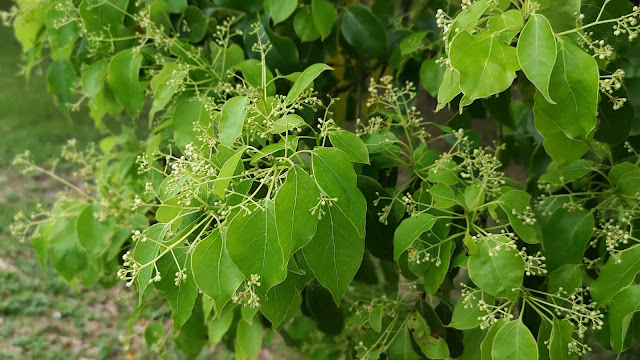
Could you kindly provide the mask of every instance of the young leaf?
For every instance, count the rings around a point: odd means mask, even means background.
[[[218,177],[214,183],[213,189],[216,196],[221,200],[225,199],[226,190],[230,183],[238,167],[239,162],[240,163],[243,152],[242,150],[238,150],[233,156],[226,161],[218,173]]]
[[[415,342],[417,343],[422,353],[429,359],[440,359],[449,358],[450,355],[449,348],[446,341],[441,337],[434,337],[432,334],[431,329],[419,312],[414,311],[409,317],[407,325]]]
[[[429,188],[429,192],[438,206],[444,208],[450,208],[458,204],[458,200],[453,189],[449,186],[444,183],[438,183]]]
[[[520,69],[517,59],[516,49],[505,44],[496,35],[489,32],[484,32],[477,35],[472,35],[466,32],[460,32],[452,41],[450,47],[450,60],[452,68],[460,72],[460,88],[464,95],[461,101],[461,106],[469,105],[476,99],[483,98],[499,93],[510,87],[516,77],[515,72]]]
[[[518,292],[512,290],[521,286],[524,275],[524,262],[519,256],[515,256],[515,250],[508,248],[504,243],[509,241],[502,235],[497,235],[490,239],[481,240],[476,254],[469,257],[468,264],[469,278],[480,288],[488,293],[497,297],[502,297],[513,300],[517,297]],[[500,250],[496,250],[496,246],[500,246]]]
[[[276,24],[285,20],[294,12],[298,4],[298,0],[265,0],[265,8],[269,9],[269,11],[273,20],[274,24]]]
[[[224,244],[224,240],[220,231],[217,229],[199,242],[193,251],[191,258],[194,281],[197,285],[200,291],[214,300],[214,306],[216,309],[216,313],[219,313],[245,279],[243,275],[233,262],[230,257]]]
[[[436,111],[441,110],[461,92],[460,85],[460,73],[457,71],[449,67],[445,67],[443,78],[437,95],[438,105]]]
[[[321,63],[317,63],[307,67],[297,79],[290,90],[287,96],[287,102],[291,103],[296,100],[299,95],[312,83],[314,79],[318,77],[323,71],[328,70],[333,70],[330,66]]]
[[[144,104],[144,90],[139,80],[140,67],[144,56],[139,52],[135,52],[130,48],[121,51],[113,57],[109,65],[109,71],[107,77],[107,82],[117,100],[127,111],[130,115],[134,116],[138,114]]]
[[[429,214],[424,213],[414,217],[407,218],[400,223],[395,232],[394,237],[394,261],[398,261],[400,255],[408,249],[422,233],[426,232],[432,228],[437,219],[433,216]]]
[[[522,32],[519,38],[517,46],[517,54],[519,63],[527,78],[531,81],[550,104],[555,104],[549,94],[549,87],[551,75],[556,61],[557,53],[555,36],[547,19],[542,15],[532,14]]]
[[[349,157],[351,161],[355,162],[369,164],[369,154],[365,144],[358,136],[351,132],[346,130],[339,130],[329,134],[329,137],[333,146],[345,152]]]
[[[313,22],[323,41],[328,37],[337,18],[337,11],[333,4],[332,4],[327,0],[312,0],[311,5],[312,8]]]
[[[303,126],[307,124],[299,115],[295,114],[288,114],[283,116],[279,119],[274,122],[273,127],[269,132],[273,134],[277,134],[284,133]]]
[[[627,335],[634,313],[640,311],[640,285],[632,285],[616,293],[612,298],[609,307],[609,321],[611,332],[611,347],[619,354],[629,346]]]
[[[222,109],[219,126],[219,132],[220,142],[224,145],[231,146],[241,134],[246,111],[245,107],[247,103],[247,96],[237,96],[227,100]]]
[[[267,202],[264,209],[254,207],[249,211],[243,211],[233,218],[227,231],[225,243],[230,257],[242,273],[249,279],[255,274],[259,275],[262,284],[260,288],[264,293],[285,279],[287,275],[287,268],[283,267],[284,261],[282,251],[277,236],[273,203]]]
[[[198,291],[191,269],[191,262],[189,258],[189,247],[178,247],[161,257],[157,262],[157,270],[161,277],[160,282],[154,282],[155,287],[159,290],[160,294],[167,297],[172,310],[172,317],[174,321],[174,328],[180,328],[188,320],[192,313]],[[183,271],[187,278],[176,280],[176,275],[179,271]]]
[[[507,323],[498,330],[492,345],[491,355],[493,359],[516,360],[537,360],[538,356],[536,340],[526,326],[518,319]]]
[[[299,166],[294,166],[288,172],[285,182],[278,192],[275,199],[275,215],[278,239],[283,252],[284,263],[281,265],[285,266],[289,259],[290,255],[307,244],[311,239],[316,231],[318,220],[318,215],[317,211],[312,214],[312,209],[318,204],[320,195],[318,188],[314,180]]]
[[[602,304],[608,301],[621,289],[631,284],[634,278],[640,271],[640,246],[636,245],[628,249],[621,251],[618,259],[614,258],[610,258],[602,268],[598,276],[591,285],[591,295],[598,304]]]
[[[233,319],[234,315],[233,311],[229,310],[230,311],[223,311],[219,316],[214,318],[209,321],[208,328],[208,333],[209,343],[213,348],[221,341],[224,334],[228,331],[231,326]]]

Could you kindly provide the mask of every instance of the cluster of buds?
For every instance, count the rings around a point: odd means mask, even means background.
[[[259,301],[259,297],[254,288],[261,286],[260,277],[258,274],[252,274],[249,280],[245,283],[245,287],[243,291],[235,294],[232,297],[233,303],[240,304],[244,306],[248,306],[252,308],[258,308],[260,305]]]
[[[370,134],[377,133],[384,129],[387,126],[385,121],[382,117],[378,116],[373,116],[366,121],[366,125],[361,119],[356,119],[356,133],[359,137],[365,134]]]
[[[616,23],[613,25],[614,35],[619,36],[623,34],[627,35],[628,40],[632,41],[637,38],[640,31],[640,27],[638,24],[638,16],[640,16],[640,9],[637,5],[633,7],[633,12],[617,19]]]
[[[626,212],[624,216],[618,221],[610,219],[606,222],[602,222],[599,227],[595,227],[594,230],[595,239],[591,241],[590,245],[594,247],[598,247],[599,240],[604,239],[605,245],[614,262],[619,263],[621,262],[620,253],[620,247],[628,245],[630,241],[637,241],[632,235],[631,218],[629,212]]]
[[[543,262],[547,259],[541,254],[540,250],[533,255],[526,254],[526,248],[523,247],[520,251],[519,254],[524,261],[525,267],[525,273],[527,276],[538,275],[543,275],[547,274],[546,264]]]
[[[313,208],[309,209],[310,213],[313,215],[318,214],[318,219],[322,219],[322,217],[325,213],[326,212],[322,209],[326,206],[330,206],[331,208],[334,204],[334,203],[338,202],[338,198],[332,198],[327,195],[322,189],[318,189],[320,190],[320,197],[318,197],[318,203]]]
[[[117,275],[119,279],[126,281],[126,286],[131,287],[141,268],[139,263],[136,262],[133,258],[131,251],[127,251],[122,257],[123,261],[123,268],[118,270]]]
[[[385,75],[380,78],[380,82],[377,82],[372,76],[368,87],[369,97],[366,103],[368,107],[379,105],[400,111],[399,104],[407,104],[409,100],[414,98],[416,94],[415,84],[413,82],[407,81],[403,87],[394,87],[393,80],[393,76],[389,75]]]
[[[446,13],[446,12],[439,8],[436,12],[436,22],[437,26],[443,30],[443,34],[448,34],[451,28],[453,21]]]

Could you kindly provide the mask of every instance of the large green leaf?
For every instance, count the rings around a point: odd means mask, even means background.
[[[510,87],[516,77],[516,71],[520,69],[516,53],[516,49],[507,45],[495,34],[484,32],[477,35],[472,35],[466,32],[460,32],[451,43],[449,51],[451,66],[460,73],[460,88],[464,95],[461,101],[461,106],[469,105],[476,99],[483,98],[499,93]]]
[[[497,297],[502,297],[514,300],[518,293],[512,289],[519,288],[522,284],[524,273],[524,262],[519,256],[515,256],[515,250],[508,248],[505,244],[508,240],[503,235],[496,235],[489,239],[484,239],[480,241],[476,254],[469,257],[468,264],[469,278],[480,288],[488,293]],[[500,250],[495,249],[499,244]]]
[[[333,146],[345,152],[349,157],[351,161],[368,164],[369,162],[369,156],[367,148],[365,144],[358,136],[351,132],[346,130],[339,130],[329,134],[329,137]]]
[[[572,341],[572,336],[574,329],[573,324],[567,320],[563,320],[553,317],[553,320],[551,336],[549,342],[549,354],[550,360],[574,360],[578,359],[578,354],[568,351],[569,345]]]
[[[631,284],[634,278],[640,271],[640,246],[635,246],[620,252],[619,259],[613,258],[609,258],[605,265],[602,267],[598,276],[591,285],[591,295],[596,302],[600,304],[607,302],[621,289]]]
[[[640,285],[632,285],[616,293],[612,298],[609,307],[609,320],[611,335],[611,346],[616,352],[620,353],[626,349],[630,343],[630,339],[627,339],[627,336],[633,315],[640,310]]]
[[[243,154],[243,150],[238,150],[235,154],[228,159],[221,168],[215,181],[213,186],[214,194],[221,200],[225,200],[226,191],[234,176],[236,172],[241,161],[241,158]]]
[[[559,126],[555,124],[552,118],[548,117],[538,106],[534,106],[534,110],[535,127],[544,138],[543,143],[544,149],[549,156],[555,161],[561,165],[571,163],[581,158],[587,152],[588,148],[584,142],[568,138]],[[539,99],[545,100],[541,95]]]
[[[494,323],[491,327],[487,332],[483,340],[482,340],[480,348],[481,360],[492,360],[492,350],[494,342],[496,335],[501,328],[508,322],[502,319]]]
[[[341,28],[342,34],[346,41],[363,55],[382,58],[386,56],[387,50],[387,44],[386,33],[383,26],[375,15],[365,6],[359,4],[349,8],[341,14]]]
[[[500,206],[506,214],[512,227],[522,240],[530,244],[534,244],[539,242],[541,235],[541,231],[540,226],[536,223],[528,224],[521,220],[517,215],[524,213],[529,205],[531,196],[527,192],[519,190],[512,190],[505,193],[498,199]]]
[[[436,111],[441,110],[461,92],[460,85],[460,73],[457,71],[446,66],[443,76],[441,84],[439,88],[437,96],[438,104]]]
[[[335,205],[325,207],[324,213],[318,223],[317,231],[309,244],[302,249],[308,265],[319,282],[331,291],[334,300],[337,304],[360,267],[364,252],[364,235],[359,233],[345,213]]]
[[[366,219],[366,200],[357,187],[357,177],[350,160],[347,154],[336,148],[318,148],[313,151],[312,162],[313,175],[317,182],[328,197],[338,200],[331,204],[340,211],[345,219],[352,223],[358,234],[364,235]]]
[[[48,239],[51,264],[54,268],[66,281],[70,282],[86,268],[88,263],[88,259],[85,251],[80,248],[76,234],[75,221],[62,219],[55,222],[48,232]]]
[[[200,291],[214,300],[214,304],[217,314],[231,298],[244,279],[243,275],[233,262],[230,257],[225,246],[223,237],[218,229],[217,229],[197,244],[193,251],[191,258],[194,281],[197,285]]]
[[[450,324],[448,326],[461,330],[470,329],[480,326],[483,323],[482,318],[488,314],[488,311],[482,309],[477,305],[481,299],[485,304],[493,305],[495,300],[494,297],[481,291],[480,291],[473,294],[473,296],[468,304],[464,302],[464,297],[460,297],[455,304]]]
[[[590,211],[582,210],[578,210],[570,212],[563,208],[555,211],[543,226],[543,254],[546,258],[545,262],[549,271],[553,271],[565,264],[581,264],[586,246],[590,239],[593,230],[594,222],[594,218]]]
[[[296,34],[302,42],[312,41],[316,40],[320,38],[320,34],[317,29],[314,23],[312,8],[311,6],[305,6],[297,11],[294,17],[294,23],[293,23]]]
[[[307,244],[311,239],[316,231],[318,216],[317,212],[312,213],[312,210],[318,203],[320,195],[318,188],[314,180],[299,166],[294,166],[288,172],[285,182],[278,192],[275,199],[275,213],[278,238],[282,250],[285,263],[289,260],[290,255]]]
[[[551,75],[549,87],[549,95],[556,103],[555,105],[548,102],[540,92],[536,93],[534,110],[536,117],[541,113],[559,128],[568,138],[576,140],[585,140],[587,134],[595,128],[598,102],[598,89],[599,73],[597,64],[594,58],[583,50],[564,39],[558,43],[557,58]],[[536,120],[536,126],[542,134],[546,130],[539,127],[540,124]]]
[[[493,341],[491,355],[493,359],[508,360],[538,360],[537,344],[535,339],[527,327],[518,319],[507,323],[498,330]]]
[[[432,330],[420,313],[416,311],[409,315],[407,323],[408,328],[411,330],[411,335],[423,354],[429,359],[442,359],[449,358],[450,354],[448,345],[443,337],[434,337],[432,334]]]
[[[144,104],[144,90],[139,80],[139,74],[143,56],[140,52],[136,52],[132,49],[125,49],[114,56],[109,64],[109,70],[107,78],[107,82],[117,100],[127,111],[130,115],[134,116],[138,114]]]
[[[156,264],[161,277],[160,282],[154,282],[155,287],[159,290],[160,294],[167,297],[172,310],[172,317],[174,321],[174,328],[180,328],[188,320],[192,313],[198,291],[191,269],[191,261],[188,247],[178,247],[161,257]],[[187,275],[185,280],[180,280],[177,284],[176,277],[180,268]]]
[[[270,289],[260,301],[260,310],[265,317],[271,321],[273,329],[279,329],[287,323],[299,310],[302,300],[301,292],[298,288],[301,276],[289,272],[286,280]]]
[[[113,230],[113,225],[111,219],[106,219],[102,222],[94,216],[95,207],[92,203],[84,209],[77,218],[76,227],[77,236],[80,244],[94,260],[98,255],[104,251],[109,244]]]
[[[283,266],[284,262],[282,250],[278,241],[274,211],[272,202],[267,202],[262,210],[253,206],[250,211],[243,211],[234,217],[230,224],[226,234],[226,244],[230,257],[246,278],[250,279],[253,274],[260,275],[261,289],[264,293],[287,277],[287,269]]]
[[[519,63],[523,71],[527,77],[536,87],[549,103],[555,104],[549,94],[549,87],[551,75],[553,70],[557,55],[556,43],[555,36],[547,19],[543,15],[533,14],[529,19],[519,38],[517,46],[517,54]]]
[[[74,68],[69,60],[57,60],[50,65],[47,71],[47,90],[58,98],[57,100],[63,103],[68,103],[72,101],[74,84],[77,80],[77,76]]]
[[[238,351],[242,354],[246,355],[250,360],[256,360],[262,344],[263,332],[261,322],[255,321],[249,323],[243,320],[239,320],[236,332],[236,357],[239,356]],[[246,357],[240,357],[243,359]]]

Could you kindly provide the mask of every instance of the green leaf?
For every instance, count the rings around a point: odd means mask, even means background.
[[[226,191],[231,181],[237,170],[243,154],[243,150],[238,150],[235,154],[226,161],[220,170],[217,178],[214,183],[213,187],[214,193],[220,200],[224,200],[225,198]]]
[[[444,77],[447,67],[435,62],[443,56],[437,55],[431,58],[426,59],[422,62],[420,69],[420,82],[427,92],[433,97],[437,97],[439,92],[439,88],[443,82]],[[452,98],[447,101],[446,102],[452,101]],[[459,94],[459,88],[458,91]]]
[[[460,84],[460,73],[457,71],[449,67],[445,67],[443,78],[437,95],[438,105],[435,111],[439,111],[443,108],[459,94],[461,93]]]
[[[631,285],[615,294],[611,299],[609,306],[609,321],[611,332],[611,347],[618,353],[620,353],[630,346],[630,339],[626,339],[634,313],[640,311],[640,285]]]
[[[33,47],[36,43],[40,34],[41,30],[45,25],[45,14],[48,3],[37,0],[22,0],[17,2],[19,10],[12,24],[16,38],[22,46],[23,52],[25,53]]]
[[[433,226],[437,219],[437,218],[429,214],[424,213],[414,217],[407,218],[400,223],[394,234],[394,261],[398,261],[401,254],[411,247],[417,238],[423,233],[430,230]]]
[[[532,14],[522,32],[519,38],[517,46],[517,54],[519,63],[523,71],[527,77],[536,87],[544,97],[549,104],[556,104],[550,96],[549,89],[550,81],[557,55],[556,43],[555,36],[548,21],[544,16],[536,14]]]
[[[223,335],[230,329],[233,319],[233,311],[229,310],[221,313],[216,317],[210,320],[208,327],[208,333],[209,343],[213,349],[222,339]]]
[[[360,53],[367,56],[383,58],[387,56],[387,44],[386,33],[384,28],[376,16],[365,6],[359,4],[350,7],[341,14],[341,32],[346,41]]]
[[[504,244],[509,241],[504,235],[493,235],[492,237],[481,240],[479,244],[477,253],[469,257],[468,264],[469,278],[480,288],[488,293],[497,297],[503,297],[511,300],[515,300],[518,293],[512,289],[521,287],[524,275],[524,263],[521,257],[515,255],[515,251]],[[496,246],[500,246],[500,250],[496,250]]]
[[[555,211],[543,226],[543,254],[546,258],[545,262],[549,271],[553,271],[565,264],[581,264],[586,246],[590,239],[593,231],[594,223],[594,218],[590,211],[582,210],[578,210],[570,212],[562,208]]]
[[[369,164],[369,155],[366,144],[356,135],[349,131],[343,129],[330,133],[329,137],[333,146],[345,152],[353,163],[354,162]]]
[[[579,264],[566,264],[551,272],[548,279],[547,292],[553,294],[559,291],[561,288],[569,293],[573,293],[582,283],[582,272]]]
[[[331,291],[334,300],[337,304],[360,267],[364,253],[364,234],[359,232],[349,217],[336,205],[324,207],[324,213],[318,223],[317,230],[311,241],[302,249],[307,263],[315,276],[321,284]]]
[[[575,353],[571,353],[568,351],[569,345],[572,341],[572,336],[574,328],[573,324],[566,320],[561,320],[554,317],[553,320],[552,331],[549,346],[549,355],[551,360],[577,360],[579,356]]]
[[[242,353],[246,355],[250,360],[256,360],[262,345],[263,334],[261,322],[254,321],[250,324],[242,320],[238,322],[236,334],[236,346],[240,347]]]
[[[415,311],[408,317],[407,325],[415,342],[417,343],[422,353],[429,359],[440,359],[449,358],[450,355],[448,346],[444,338],[432,336],[431,329],[419,312]]]
[[[232,261],[225,246],[223,237],[218,229],[217,229],[199,242],[194,249],[191,258],[192,268],[194,280],[200,291],[214,300],[214,306],[216,310],[218,314],[235,292],[244,280],[244,276]]]
[[[495,300],[494,297],[482,291],[478,291],[473,294],[473,296],[468,303],[465,303],[465,298],[461,296],[457,301],[454,307],[450,324],[447,325],[456,329],[463,330],[475,328],[481,325],[483,321],[480,319],[484,316],[488,315],[488,311],[480,309],[478,304],[481,299],[485,304],[493,305]]]
[[[274,24],[276,24],[285,20],[294,12],[298,4],[298,0],[265,0],[265,8],[268,9]]]
[[[134,116],[138,114],[144,104],[144,90],[139,80],[140,67],[144,56],[139,52],[134,53],[133,49],[124,49],[113,57],[109,64],[109,70],[107,78],[107,82],[117,100],[127,111],[130,115]]]
[[[575,28],[578,15],[581,13],[581,6],[582,0],[567,0],[563,1],[545,0],[539,0],[540,8],[537,13],[545,16],[549,21],[555,32],[571,30]]]
[[[313,15],[311,6],[306,6],[301,8],[297,11],[295,15],[293,24],[296,34],[302,42],[314,41],[320,38],[320,34],[317,29],[314,23]]]
[[[437,205],[442,208],[450,208],[458,204],[458,200],[453,189],[448,185],[444,183],[437,183],[428,190]]]
[[[510,224],[521,239],[527,243],[532,244],[539,243],[542,233],[540,226],[536,223],[526,223],[518,217],[518,215],[530,211],[529,206],[531,195],[524,191],[518,190],[511,190],[501,195],[498,201],[502,209],[506,214]],[[530,213],[531,221],[536,221]]]
[[[204,102],[193,99],[188,99],[182,101],[177,105],[173,114],[172,122],[172,126],[174,130],[174,139],[179,148],[184,152],[186,145],[192,143],[196,146],[201,145],[201,141],[197,138],[202,134],[194,129],[195,123],[199,123],[203,128],[207,128],[211,122],[210,116],[205,106]]]
[[[95,258],[104,251],[109,244],[113,231],[113,225],[111,219],[106,219],[102,222],[94,217],[94,205],[92,204],[86,207],[80,214],[77,219],[76,226],[76,233],[80,244],[91,258]]]
[[[471,32],[475,28],[482,16],[490,7],[494,3],[490,0],[479,0],[465,10],[460,13],[456,16],[449,32],[450,36],[454,36],[460,32]]]
[[[318,188],[314,180],[299,166],[294,166],[288,172],[285,182],[278,192],[275,198],[275,214],[278,237],[278,240],[282,249],[285,262],[283,266],[288,262],[290,255],[307,244],[311,239],[316,231],[318,220],[318,213],[310,211],[318,204],[320,194]]]
[[[227,146],[231,146],[241,134],[246,110],[247,100],[247,96],[237,96],[227,100],[222,109],[219,125],[219,137],[222,144]]]
[[[174,321],[174,327],[178,328],[182,327],[191,315],[193,310],[198,291],[191,269],[191,264],[188,247],[178,247],[161,257],[156,263],[158,272],[162,278],[159,282],[154,282],[155,287],[159,290],[160,294],[167,297],[172,310],[172,317]],[[176,273],[182,270],[187,275],[185,279],[176,284]]]
[[[257,88],[261,88],[262,84],[262,73],[263,67],[262,63],[258,60],[254,59],[248,59],[238,64],[237,67],[242,73],[244,80],[250,85]],[[276,90],[275,83],[271,81],[273,79],[273,75],[269,69],[265,68],[267,87],[267,95],[272,96],[275,94]]]
[[[180,32],[180,36],[188,39],[192,43],[197,43],[203,40],[207,32],[208,28],[209,19],[197,6],[188,6],[184,12],[184,15],[179,25]]]
[[[427,31],[416,32],[411,34],[407,36],[400,42],[399,46],[402,56],[407,56],[414,52],[419,51],[423,40],[427,35]]]
[[[520,69],[517,59],[516,49],[505,44],[494,34],[488,32],[472,35],[466,32],[461,32],[452,41],[450,47],[450,58],[451,66],[460,73],[460,88],[464,95],[461,101],[461,106],[470,105],[475,99],[484,98],[499,93],[510,87],[516,77],[515,72]]]
[[[264,209],[252,207],[250,211],[243,211],[234,217],[229,226],[226,236],[226,245],[230,257],[246,278],[250,279],[253,274],[259,275],[262,284],[261,290],[265,292],[285,279],[287,275],[287,269],[283,266],[284,262],[282,250],[278,241],[274,211],[272,202],[267,202]]]
[[[371,326],[374,331],[379,332],[382,330],[382,320],[384,308],[382,305],[379,305],[375,307],[369,313],[369,322]]]
[[[186,322],[180,329],[175,338],[175,342],[178,348],[190,357],[195,358],[201,351],[204,346],[207,342],[207,329],[205,325],[204,313],[202,303],[202,297],[197,297],[193,309],[192,314]]]
[[[616,145],[621,143],[627,139],[632,128],[632,122],[634,122],[635,114],[634,105],[628,104],[616,110],[613,106],[612,99],[606,96],[601,96],[598,108],[598,128],[594,135],[594,139],[598,141],[605,142],[612,145]],[[621,87],[615,94],[614,98],[623,98],[628,99],[629,95],[625,87]]]
[[[82,86],[82,90],[94,103],[96,100],[96,96],[103,88],[103,83],[105,78],[107,74],[108,66],[107,62],[103,59],[98,61],[97,61],[87,67],[82,73],[81,82]]]
[[[481,353],[481,360],[493,360],[492,355],[492,351],[493,345],[496,335],[501,328],[507,323],[501,319],[494,323],[486,334],[482,342],[480,347]]]
[[[317,182],[328,197],[339,200],[331,205],[340,211],[347,220],[353,224],[358,234],[364,235],[366,219],[366,200],[357,187],[357,176],[346,153],[336,148],[317,148],[313,151],[312,162],[312,167],[313,175]]]
[[[635,246],[620,252],[619,259],[609,258],[607,262],[602,268],[598,276],[591,285],[591,295],[598,304],[602,304],[608,301],[621,289],[631,284],[634,278],[640,271],[640,246]]]
[[[69,220],[57,220],[52,226],[48,234],[48,239],[51,264],[58,273],[69,283],[87,267],[88,261],[85,251],[80,248],[76,234],[75,221]]]
[[[540,92],[536,93],[534,110],[536,118],[542,114],[560,129],[568,138],[576,140],[585,140],[586,135],[595,128],[598,102],[598,85],[599,73],[596,61],[593,57],[580,48],[570,43],[566,40],[562,40],[558,45],[557,59],[550,78],[549,93],[550,98],[555,100],[555,105],[547,102]],[[536,120],[536,126],[542,134],[543,131]]]
[[[182,80],[186,77],[187,72],[182,72],[176,71],[178,68],[178,64],[173,62],[166,62],[162,69],[151,81],[151,87],[154,93],[152,106],[149,112],[149,123],[151,124],[156,113],[164,108],[172,98],[182,84]],[[175,114],[179,117],[179,112]]]
[[[297,114],[288,114],[283,116],[279,119],[274,122],[273,127],[270,131],[270,133],[275,134],[286,133],[284,132],[290,131],[294,129],[299,129],[307,123]]]
[[[312,83],[323,71],[328,70],[333,70],[330,66],[321,63],[317,63],[312,65],[308,67],[302,72],[293,85],[289,92],[287,96],[287,102],[290,103],[294,102],[302,92],[308,88]]]
[[[553,120],[540,110],[540,107],[534,106],[533,110],[536,128],[544,138],[543,145],[546,152],[553,160],[562,165],[563,164],[571,163],[581,158],[587,152],[588,148],[584,142],[571,139],[565,135],[561,128],[556,125]],[[545,98],[540,97],[543,102]]]
[[[67,21],[67,11],[57,9],[60,3],[55,1],[50,3],[50,5],[46,12],[46,21],[47,33],[51,43],[51,47],[53,51],[60,50],[65,47],[73,44],[79,35],[78,21]]]
[[[70,61],[68,60],[57,60],[49,66],[47,73],[47,90],[52,94],[56,96],[57,100],[63,103],[69,103],[72,101],[74,84],[77,79],[76,73]]]
[[[397,332],[393,340],[389,345],[387,353],[390,360],[418,360],[421,358],[415,351],[413,347],[412,340],[408,327],[402,326]]]
[[[302,297],[298,287],[301,276],[291,273],[289,273],[285,281],[275,286],[268,291],[265,296],[260,299],[260,310],[265,317],[271,322],[274,330],[282,328],[299,310],[302,303]]]
[[[464,195],[465,206],[471,211],[475,211],[479,207],[484,204],[485,196],[483,186],[485,186],[481,183],[475,183],[465,188]]]
[[[520,11],[513,9],[496,16],[491,17],[488,21],[489,30],[498,33],[498,37],[507,44],[511,43],[513,39],[522,29],[524,25],[524,21]]]
[[[138,241],[133,252],[133,258],[138,264],[145,265],[155,259],[167,232],[171,227],[167,224],[155,224],[144,231],[145,238],[149,238],[145,241]],[[145,291],[149,284],[154,270],[154,266],[146,266],[141,268],[136,279],[139,297],[139,302],[141,303],[145,295]]]
[[[313,21],[323,41],[327,38],[331,32],[333,26],[337,19],[337,11],[333,4],[332,4],[327,0],[312,0],[311,2]]]
[[[510,360],[538,360],[537,344],[535,339],[527,327],[518,319],[507,323],[498,330],[493,341],[491,355],[493,359]]]

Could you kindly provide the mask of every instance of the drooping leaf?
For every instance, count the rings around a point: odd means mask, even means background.
[[[219,127],[219,137],[222,144],[227,146],[231,146],[241,134],[246,111],[247,97],[243,96],[237,96],[227,100],[223,107],[220,118]]]
[[[238,346],[240,349],[240,353],[245,355],[252,360],[256,360],[262,345],[263,333],[262,326],[259,321],[254,321],[250,324],[242,319],[238,324],[236,334],[236,356],[238,351]]]
[[[174,321],[174,328],[180,328],[188,320],[192,313],[197,295],[198,291],[191,269],[191,261],[188,247],[178,247],[161,257],[157,262],[157,269],[161,277],[160,281],[154,283],[155,286],[163,296],[167,297],[172,310],[172,317]],[[186,279],[180,279],[177,284],[176,275],[180,271],[184,272]]]
[[[632,285],[621,290],[612,297],[609,307],[609,321],[611,332],[611,347],[618,353],[624,351],[631,344],[626,334],[632,329],[629,329],[632,320],[635,313],[640,311],[640,285]]]
[[[220,231],[216,229],[210,234],[199,242],[194,249],[191,257],[193,276],[199,290],[206,295],[213,298],[217,314],[225,305],[229,301],[244,279],[243,275],[230,258]]]
[[[295,101],[300,94],[309,87],[316,77],[317,78],[324,70],[332,70],[332,68],[326,64],[318,63],[310,66],[305,69],[296,80],[292,87],[287,95],[287,102],[291,102]]]
[[[333,4],[332,4],[327,0],[312,0],[311,5],[312,9],[313,21],[321,37],[323,41],[328,37],[331,32],[333,26],[337,19],[337,11]]]
[[[523,71],[527,77],[536,87],[544,97],[548,103],[555,104],[549,93],[549,88],[552,72],[556,61],[557,53],[555,36],[548,21],[544,16],[536,14],[532,14],[522,32],[519,38],[517,46],[517,54],[519,63]]]
[[[438,218],[424,212],[416,217],[411,217],[403,220],[397,228],[394,235],[394,260],[397,261],[402,253],[406,251],[415,241],[421,234],[431,229]]]
[[[341,29],[342,35],[350,45],[364,55],[381,58],[385,58],[387,51],[387,44],[386,33],[382,25],[376,16],[372,14],[368,8],[363,5],[358,4],[350,7],[341,14]]]
[[[139,74],[143,56],[139,51],[134,53],[133,49],[125,49],[114,56],[109,64],[109,71],[107,77],[107,82],[115,97],[118,101],[127,111],[130,115],[134,116],[138,114],[144,104],[144,90],[139,79]]]
[[[295,10],[298,4],[298,0],[265,0],[265,6],[269,11],[275,25],[287,19]]]
[[[601,269],[598,276],[591,285],[591,295],[598,304],[602,304],[608,301],[619,291],[632,283],[634,278],[640,271],[640,246],[635,246],[628,249],[621,251],[618,259],[614,258],[610,258]]]
[[[260,301],[260,310],[265,317],[271,321],[273,329],[280,329],[294,316],[299,309],[302,302],[302,297],[298,286],[301,279],[300,275],[289,273],[286,280],[270,289]]]
[[[593,231],[594,223],[593,215],[589,211],[581,210],[570,212],[565,209],[557,209],[550,217],[543,227],[543,254],[546,258],[545,262],[549,271],[553,271],[565,264],[580,264],[584,256],[584,251]]]

